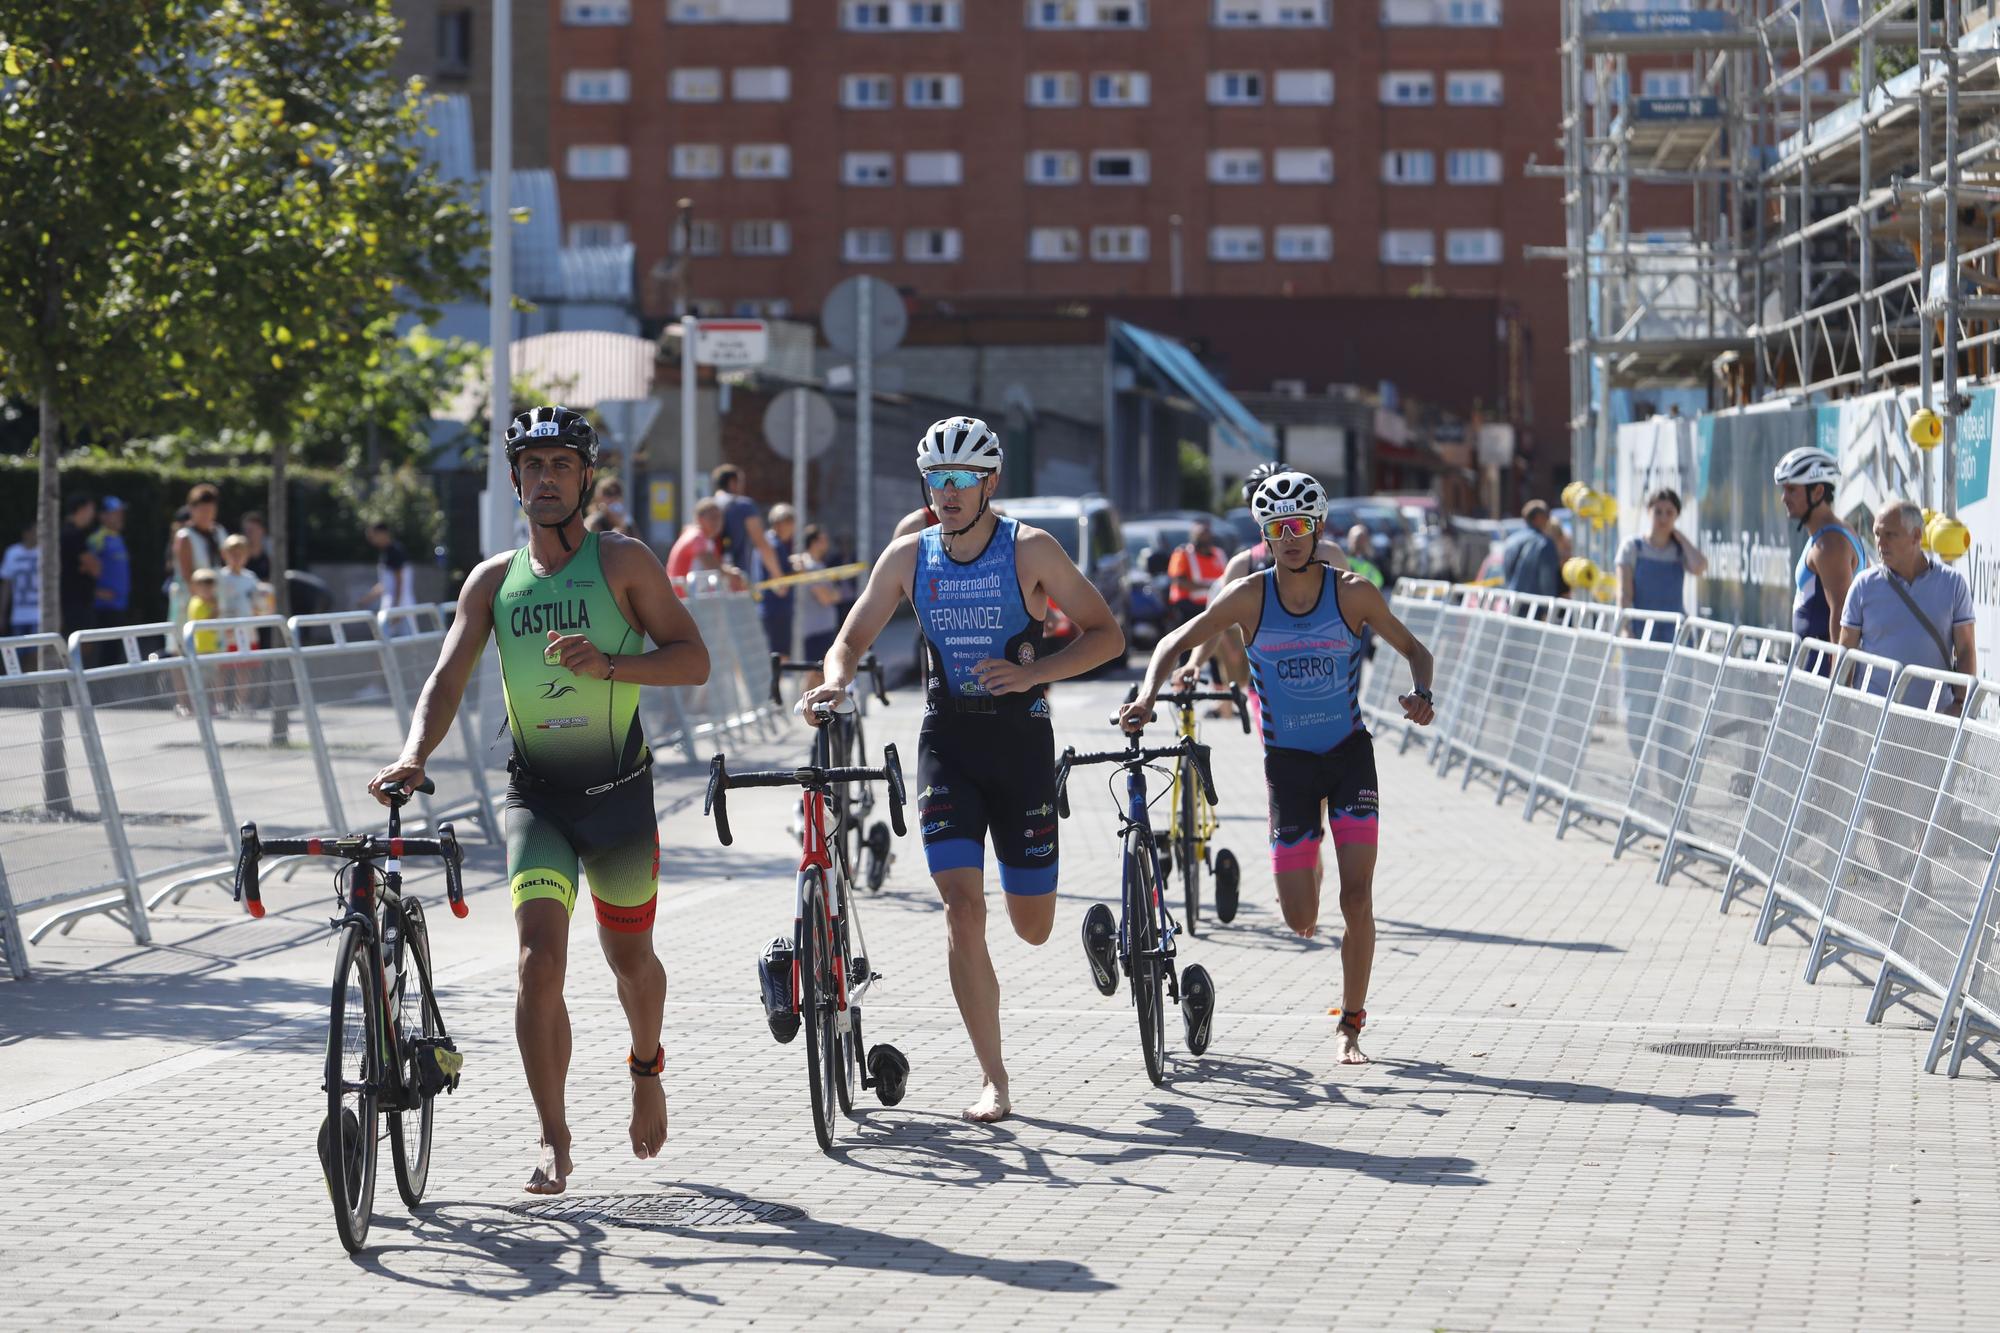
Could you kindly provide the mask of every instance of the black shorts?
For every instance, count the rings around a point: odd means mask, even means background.
[[[1058,837],[1055,803],[1055,760],[1052,726],[1047,717],[982,717],[959,720],[933,715],[921,729],[918,754],[918,809],[927,861],[931,873],[960,868],[983,868],[985,844],[989,831],[1005,893],[1028,896],[1053,893],[1057,887]]]
[[[1360,729],[1330,751],[1319,753],[1279,747],[1266,748],[1265,759],[1269,809],[1269,827],[1274,870],[1281,871],[1314,864],[1324,835],[1323,806],[1337,847],[1350,843],[1374,844],[1377,840],[1378,808],[1377,776],[1371,734]]]

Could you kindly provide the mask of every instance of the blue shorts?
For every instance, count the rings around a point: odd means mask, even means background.
[[[921,728],[918,756],[918,809],[928,868],[933,875],[945,870],[984,867],[985,842],[990,834],[1004,892],[1030,897],[1054,893],[1058,877],[1058,824],[1055,807],[1055,769],[1052,724],[1046,717],[983,716],[955,719],[934,715]]]

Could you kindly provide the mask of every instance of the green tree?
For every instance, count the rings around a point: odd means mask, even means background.
[[[177,398],[208,420],[250,427],[270,438],[273,585],[284,596],[286,471],[298,443],[385,405],[371,394],[383,366],[399,354],[398,324],[407,314],[434,320],[434,304],[478,289],[485,237],[475,199],[426,163],[418,143],[429,130],[421,85],[400,83],[390,71],[400,33],[386,0],[221,0],[209,7],[200,61],[209,102],[191,114],[179,214],[190,221],[184,241],[159,253],[172,293],[153,307],[154,333],[165,343]]]
[[[192,65],[177,55],[195,43],[202,17],[193,4],[174,0],[108,4],[98,0],[0,0],[0,174],[7,200],[0,212],[0,393],[32,402],[38,410],[39,481],[37,510],[42,554],[41,619],[50,630],[60,623],[58,550],[59,463],[64,426],[116,429],[143,422],[154,398],[144,354],[135,354],[134,312],[170,298],[142,287],[157,271],[144,260],[161,245],[188,160],[177,150],[198,90]]]

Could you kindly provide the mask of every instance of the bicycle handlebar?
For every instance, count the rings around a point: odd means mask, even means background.
[[[1066,748],[1059,760],[1057,772],[1057,806],[1059,815],[1065,819],[1071,814],[1066,792],[1069,776],[1075,767],[1106,763],[1116,764],[1129,770],[1149,763],[1186,756],[1191,760],[1200,779],[1205,797],[1211,806],[1219,804],[1212,776],[1210,747],[1185,737],[1170,747],[1145,748],[1140,745],[1138,735],[1133,733],[1125,749],[1090,753],[1078,753],[1073,746]]]
[[[823,790],[832,786],[879,780],[885,781],[889,787],[891,824],[898,838],[907,833],[904,809],[906,794],[897,748],[892,743],[883,747],[883,763],[880,767],[803,765],[792,769],[753,771],[729,774],[724,754],[713,755],[702,814],[714,817],[719,841],[726,846],[733,845],[733,834],[728,820],[727,793],[731,788],[775,787],[795,786]]]
[[[770,653],[771,671],[770,701],[774,706],[783,707],[782,678],[784,674],[805,674],[823,671],[823,663],[787,661],[781,653]],[[871,652],[860,662],[857,679],[866,674],[872,681],[872,695],[885,706],[892,701],[885,687],[883,674],[878,658]]]
[[[249,915],[256,919],[266,915],[260,894],[259,863],[264,856],[331,856],[358,862],[435,856],[443,859],[449,905],[455,917],[469,916],[462,885],[462,850],[451,823],[441,824],[433,838],[407,838],[400,834],[400,807],[412,793],[398,784],[386,784],[383,791],[392,797],[389,835],[318,836],[301,838],[262,838],[253,822],[243,825],[239,832],[240,843],[234,885],[234,899],[243,902]],[[434,794],[434,784],[427,778],[415,791],[424,794]]]
[[[1232,682],[1227,690],[1200,690],[1192,688],[1162,693],[1157,702],[1183,709],[1189,709],[1199,702],[1212,701],[1232,703],[1244,734],[1250,734],[1251,728],[1245,693],[1241,685]],[[1129,688],[1125,700],[1126,704],[1135,703],[1139,687],[1135,684]],[[1112,721],[1115,726],[1119,721],[1115,716]],[[1157,711],[1152,715],[1157,721]]]

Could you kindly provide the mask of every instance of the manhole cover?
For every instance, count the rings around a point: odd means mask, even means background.
[[[796,1207],[739,1197],[673,1193],[566,1197],[517,1206],[515,1211],[529,1216],[558,1221],[681,1226],[696,1228],[716,1228],[760,1224],[778,1224],[797,1220],[805,1215]]]
[[[1750,1040],[1732,1041],[1698,1041],[1657,1043],[1647,1048],[1654,1053],[1675,1057],[1699,1059],[1781,1061],[1825,1060],[1845,1058],[1846,1052],[1837,1049],[1808,1045],[1796,1045]]]

